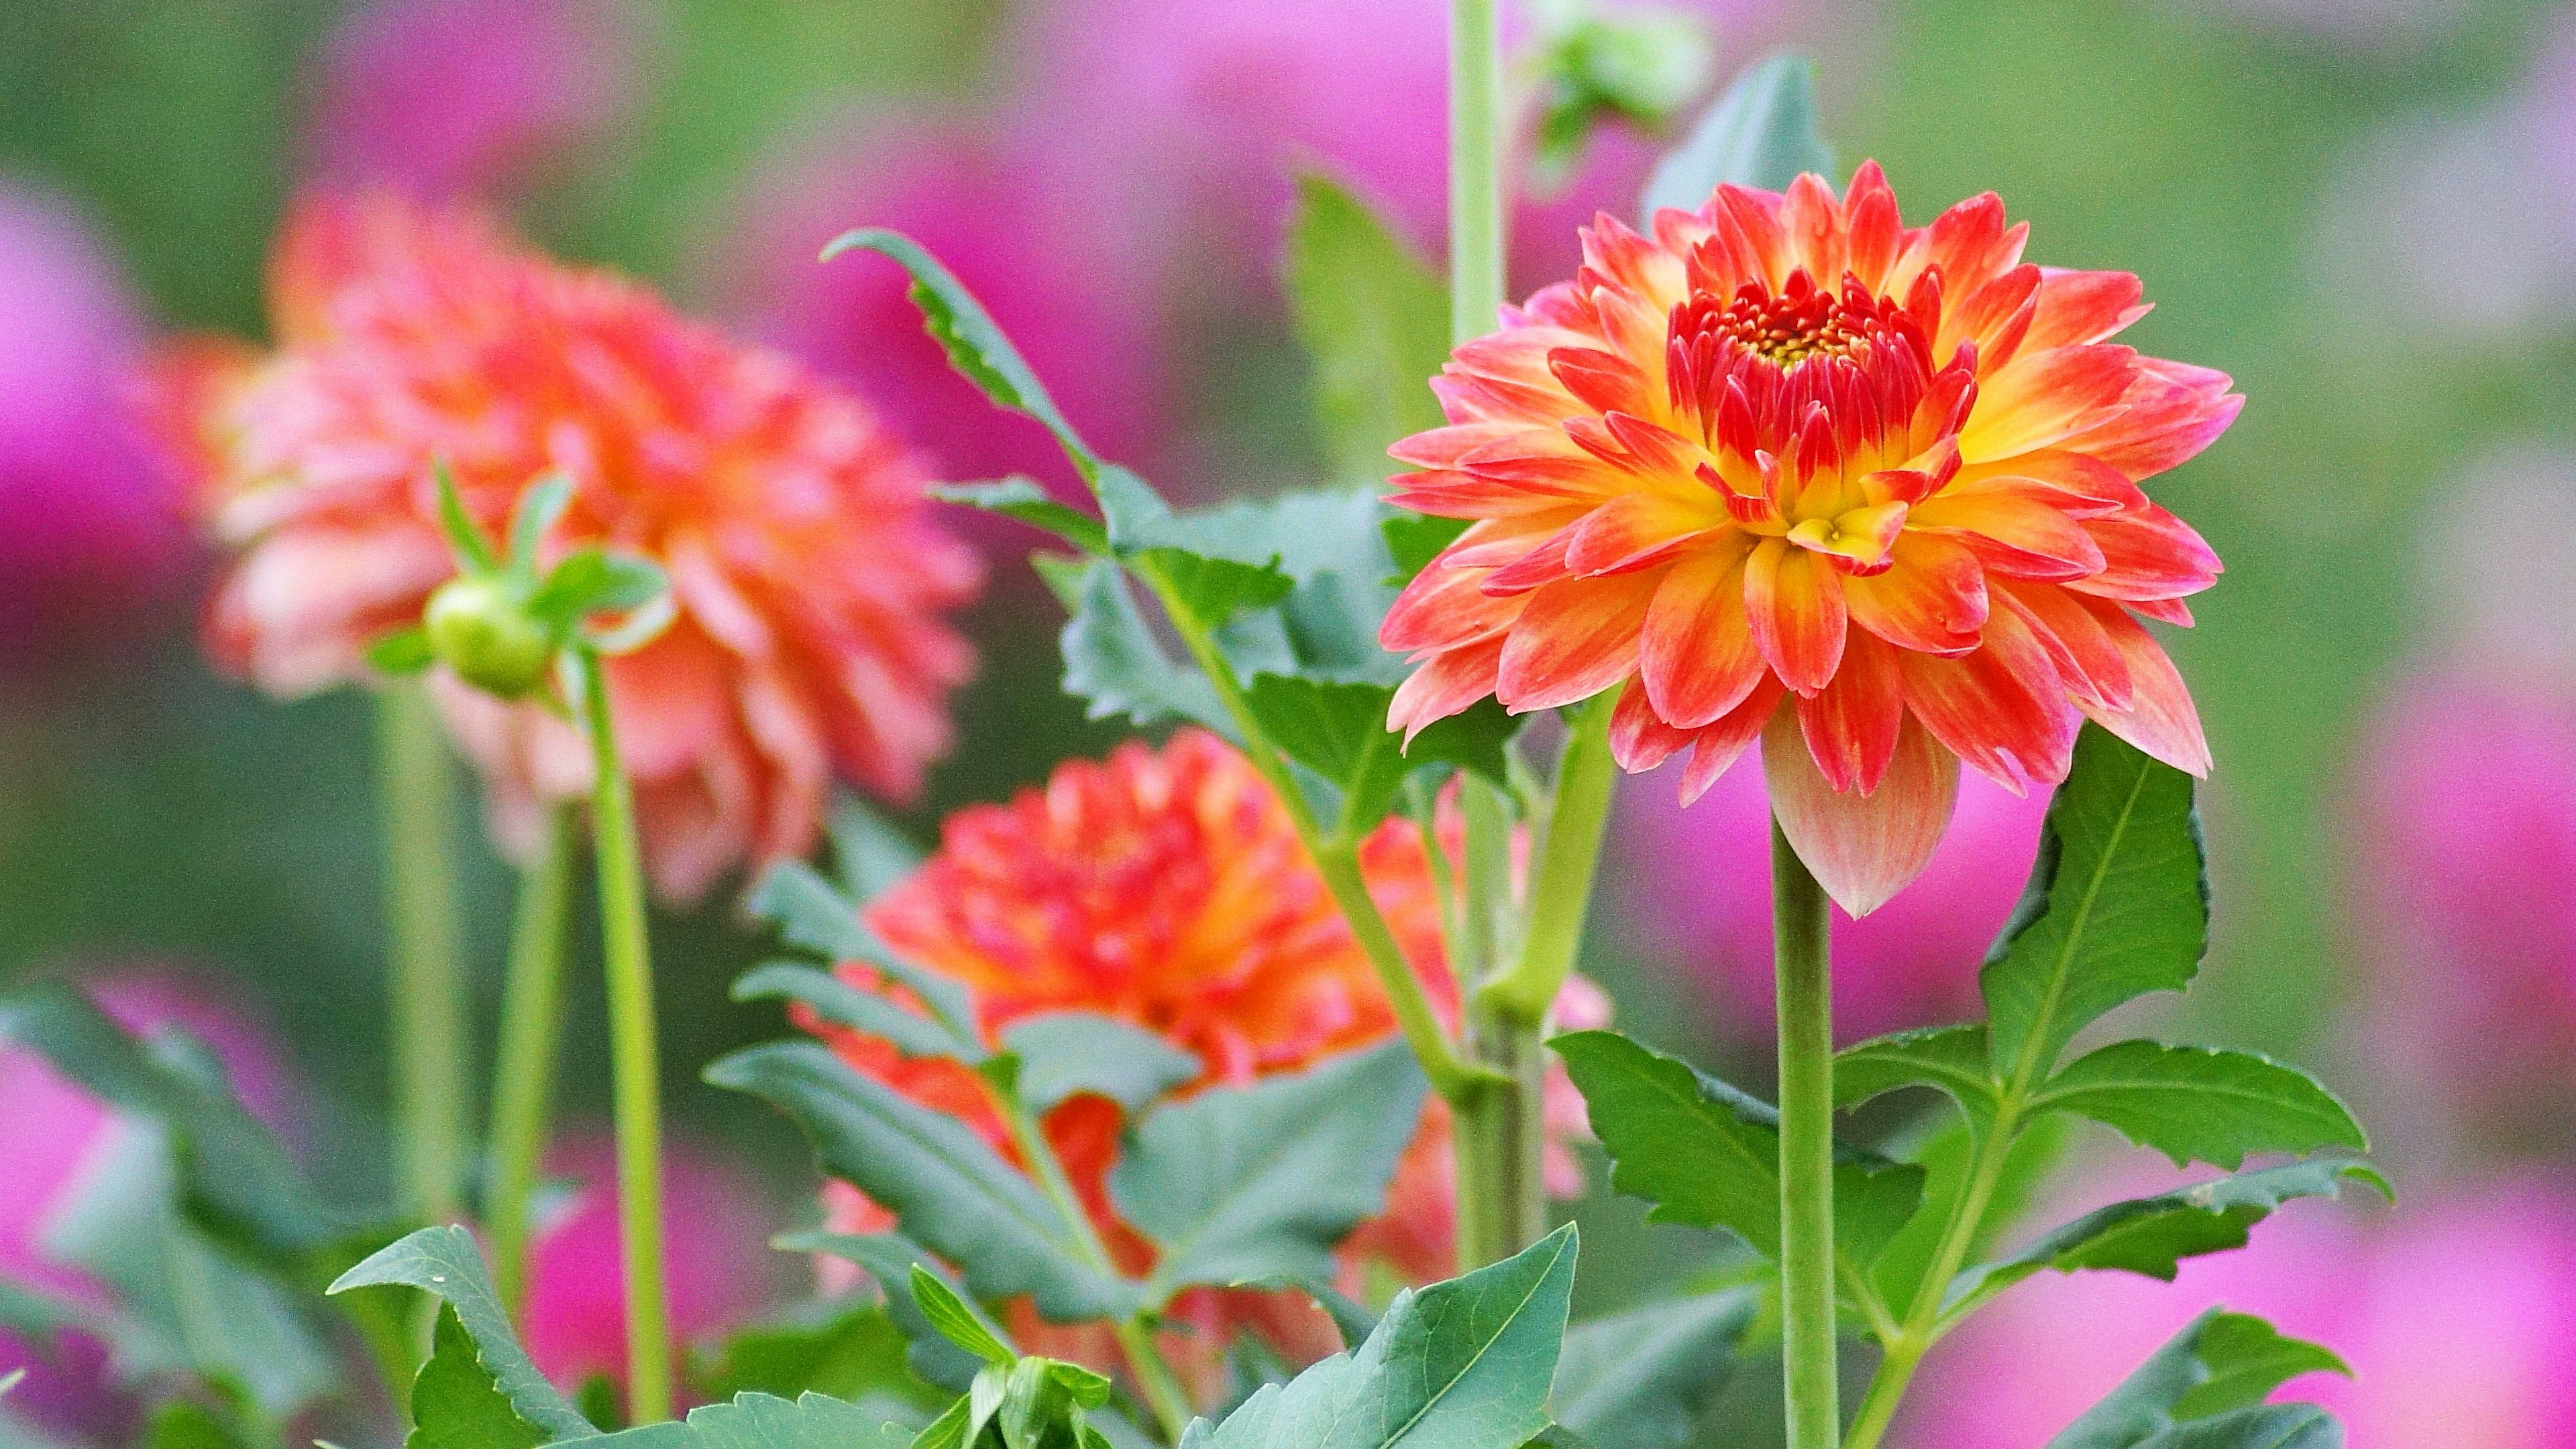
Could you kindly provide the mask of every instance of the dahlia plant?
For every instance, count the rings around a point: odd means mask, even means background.
[[[1875,163],[1832,184],[1802,61],[1751,67],[1652,176],[1637,226],[1598,216],[1574,277],[1503,304],[1503,72],[1492,0],[1455,0],[1447,288],[1355,196],[1318,176],[1300,184],[1285,283],[1335,456],[1411,464],[1391,481],[1184,510],[1092,444],[972,294],[921,245],[885,229],[845,234],[824,262],[900,266],[930,333],[964,379],[1050,433],[1090,496],[1079,508],[1022,477],[925,489],[1039,529],[1038,571],[1064,605],[1064,688],[1153,736],[949,819],[927,856],[835,778],[901,803],[948,738],[943,701],[970,658],[940,619],[980,575],[920,501],[933,468],[865,404],[781,358],[686,322],[633,284],[537,258],[471,214],[387,199],[309,202],[282,251],[274,354],[195,344],[163,367],[160,406],[238,557],[210,612],[219,656],[277,692],[367,682],[389,702],[393,800],[431,801],[450,744],[478,765],[526,874],[483,1186],[467,1209],[452,982],[412,973],[412,1193],[391,1212],[355,1213],[321,1200],[193,1042],[135,1039],[67,990],[12,1000],[0,1026],[160,1135],[139,1193],[161,1254],[99,1307],[11,1293],[12,1326],[95,1329],[158,1391],[155,1433],[247,1447],[338,1422],[323,1304],[348,1318],[420,1449],[627,1438],[655,1449],[905,1441],[919,1449],[1676,1448],[1737,1359],[1778,1354],[1791,1449],[1881,1444],[1928,1352],[1989,1302],[2042,1271],[2174,1275],[2292,1201],[2379,1179],[2353,1117],[2325,1086],[2260,1055],[2101,1036],[2108,1012],[2195,977],[2210,921],[2194,783],[2212,764],[2189,693],[2147,623],[2184,626],[2219,560],[2140,486],[2216,441],[2241,406],[2225,376],[2112,342],[2144,309],[2134,276],[2039,267],[1991,194],[1910,227]],[[737,1000],[785,1002],[793,1034],[706,1065],[706,1081],[765,1099],[805,1132],[828,1184],[779,1249],[813,1259],[823,1296],[718,1345],[676,1343],[669,1316],[647,880],[684,899],[740,865],[784,953],[734,983]],[[1676,760],[1687,803],[1758,747],[1768,809],[1779,1082],[1769,1101],[1621,1033],[1577,962],[1618,776]],[[523,1344],[572,865],[584,826],[595,849],[614,1050],[623,1365],[581,1386],[552,1381]],[[2014,795],[2054,790],[2026,887],[1977,978],[1985,1020],[1834,1044],[1830,905],[1862,918],[1909,888],[1948,829],[1962,765]],[[2213,1307],[2050,1441],[2056,1449],[2224,1449],[2341,1443],[2323,1409],[2265,1400],[2335,1354]],[[1711,1231],[1711,1267],[1644,1307],[1569,1325],[1577,1241],[1551,1203],[1580,1193],[1585,1138],[1653,1219]],[[2073,1117],[2219,1175],[2016,1230]],[[396,836],[417,960],[450,955],[431,824]],[[1836,1115],[1893,1093],[1912,1103],[1853,1120],[1900,1127],[1840,1142]],[[1842,1405],[1846,1345],[1867,1344],[1867,1389]]]

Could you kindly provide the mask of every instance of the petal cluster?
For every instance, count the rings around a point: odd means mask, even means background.
[[[316,195],[297,206],[270,278],[274,350],[182,343],[159,368],[159,405],[215,535],[240,552],[209,606],[209,646],[222,662],[278,695],[299,695],[354,678],[369,641],[417,619],[427,595],[454,570],[435,523],[434,464],[448,466],[471,513],[496,534],[522,490],[548,469],[571,476],[574,499],[548,554],[595,542],[652,558],[668,570],[680,618],[655,644],[609,663],[609,686],[639,802],[649,867],[665,894],[687,897],[741,861],[794,855],[811,845],[833,776],[906,800],[951,738],[945,695],[972,671],[972,650],[941,618],[980,587],[977,557],[935,523],[920,495],[929,467],[865,405],[772,352],[741,346],[678,315],[650,292],[607,273],[561,266],[516,244],[470,210],[429,208],[393,197]],[[505,836],[533,822],[538,802],[587,790],[589,756],[572,728],[533,705],[508,705],[450,686],[441,699],[462,743],[487,772]]]
[[[1391,723],[1410,732],[1493,694],[1515,712],[1554,707],[1620,688],[1612,735],[1621,765],[1641,771],[1687,751],[1684,796],[1703,791],[1757,739],[1782,825],[1837,900],[1858,915],[1882,902],[1922,867],[1946,820],[1961,760],[2016,792],[2063,779],[2084,716],[2187,771],[2206,773],[2208,753],[2189,694],[2141,618],[2189,624],[2185,598],[2213,583],[2220,564],[2200,536],[2137,487],[2215,440],[2242,406],[2224,374],[2143,356],[2109,340],[2146,310],[2131,274],[2047,269],[2021,260],[2025,234],[1990,193],[1909,228],[1874,162],[1840,196],[1811,174],[1782,194],[1723,185],[1697,213],[1663,210],[1645,236],[1604,215],[1583,233],[1584,266],[1505,315],[1502,331],[1461,346],[1435,383],[1450,424],[1400,442],[1396,503],[1471,526],[1405,590],[1384,624],[1381,642],[1422,665],[1397,695]]]
[[[867,924],[895,953],[971,987],[990,1040],[1023,1016],[1060,1009],[1096,1012],[1147,1028],[1200,1058],[1205,1070],[1193,1086],[1237,1085],[1395,1036],[1394,1011],[1269,787],[1234,747],[1203,731],[1184,728],[1160,748],[1130,742],[1102,762],[1074,761],[1007,804],[967,808],[946,821],[940,850],[868,909]],[[1452,1259],[1453,1182],[1447,1114],[1435,1099],[1390,1188],[1388,1213],[1355,1231],[1343,1252],[1354,1290],[1367,1263],[1417,1282],[1445,1276]],[[1440,899],[1420,831],[1396,820],[1365,842],[1360,861],[1372,893],[1438,1010],[1455,1019],[1457,994],[1442,953]],[[1077,1096],[1051,1111],[1043,1127],[1112,1249],[1135,1272],[1151,1266],[1152,1247],[1121,1225],[1104,1188],[1120,1139],[1120,1109],[1101,1097]],[[952,1060],[904,1058],[886,1041],[808,1020],[852,1064],[920,1101],[966,1120],[1004,1155],[1015,1151],[979,1077]],[[1178,1310],[1205,1330],[1180,1359],[1217,1375],[1224,1328],[1252,1323],[1291,1357],[1330,1351],[1330,1330],[1272,1294],[1194,1294]],[[1549,1104],[1555,1140],[1583,1130],[1579,1101],[1560,1080]],[[882,1226],[886,1219],[853,1192],[832,1202],[837,1226]],[[1579,1169],[1561,1147],[1552,1148],[1551,1178],[1563,1192],[1579,1191]],[[1598,1025],[1597,989],[1579,982],[1567,1005]],[[883,987],[872,968],[853,962],[839,968],[856,985]]]

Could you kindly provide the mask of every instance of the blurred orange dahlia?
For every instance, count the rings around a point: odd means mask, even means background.
[[[2193,529],[2147,499],[2136,484],[2197,454],[2230,425],[2243,403],[2223,373],[2140,355],[2108,340],[2146,311],[2130,273],[2045,269],[2020,260],[2026,233],[1988,193],[1909,229],[1877,164],[1866,163],[1841,198],[1810,174],[1782,194],[1723,185],[1697,213],[1661,210],[1646,237],[1603,215],[1584,233],[1581,271],[1506,313],[1502,331],[1460,346],[1434,384],[1451,424],[1399,442],[1398,504],[1473,524],[1401,594],[1380,639],[1422,665],[1398,692],[1390,724],[1409,733],[1492,694],[1514,712],[1562,706],[1617,688],[1612,745],[1622,767],[1643,771],[1688,748],[1683,795],[1695,798],[1759,736],[1771,801],[1786,834],[1835,899],[1855,915],[1875,908],[1919,872],[1947,822],[1961,759],[2016,792],[2064,779],[2079,721],[2088,716],[2160,760],[2205,775],[2210,758],[2190,695],[2139,617],[2188,626],[2186,598],[2214,582],[2220,561]]]
[[[866,922],[894,952],[970,986],[990,1042],[1021,1017],[1060,1009],[1096,1012],[1151,1030],[1200,1058],[1205,1070],[1185,1091],[1244,1083],[1394,1037],[1394,1012],[1268,785],[1233,747],[1207,732],[1184,728],[1160,748],[1130,742],[1102,762],[1071,761],[1006,805],[974,806],[948,818],[938,853],[867,909]],[[1365,1296],[1375,1276],[1422,1283],[1449,1276],[1454,1260],[1454,1180],[1447,1109],[1434,1097],[1390,1187],[1387,1212],[1356,1230],[1341,1249],[1346,1292]],[[1458,993],[1442,953],[1440,899],[1421,831],[1399,818],[1366,840],[1360,862],[1373,895],[1437,1009],[1454,1021]],[[1194,1291],[1170,1315],[1199,1331],[1175,1344],[1175,1362],[1206,1400],[1221,1378],[1223,1337],[1232,1326],[1255,1325],[1286,1355],[1304,1360],[1337,1347],[1328,1323],[1278,1293]],[[1103,1097],[1077,1096],[1054,1108],[1042,1125],[1083,1201],[1126,1270],[1149,1270],[1153,1247],[1118,1220],[1105,1186],[1120,1140],[1120,1108]],[[817,1022],[801,1018],[853,1065],[919,1101],[964,1119],[1006,1157],[1016,1151],[980,1077],[952,1060],[902,1057],[885,1041]],[[1558,1070],[1547,1097],[1550,1190],[1572,1197],[1583,1181],[1564,1139],[1585,1131],[1581,1100]],[[1044,1328],[1022,1310],[1018,1327],[1097,1364],[1115,1359],[1108,1333]],[[835,1228],[865,1232],[893,1220],[844,1183],[825,1190]],[[1597,988],[1577,977],[1557,1007],[1566,1025],[1602,1025],[1608,1009]],[[872,990],[882,985],[865,964],[844,963],[841,975]]]
[[[359,677],[369,642],[418,619],[428,594],[455,571],[435,521],[434,463],[450,468],[469,511],[496,534],[524,488],[549,469],[573,479],[573,504],[547,545],[546,562],[583,543],[603,543],[659,561],[671,576],[678,621],[648,648],[607,662],[609,690],[635,786],[649,869],[665,895],[690,898],[738,863],[797,855],[812,844],[834,772],[892,799],[909,800],[950,738],[945,695],[973,670],[972,649],[940,617],[978,591],[979,559],[934,522],[920,494],[930,469],[861,402],[772,352],[739,345],[679,315],[649,291],[604,271],[561,266],[513,241],[479,214],[378,195],[315,194],[296,204],[269,277],[273,350],[199,339],[178,344],[155,369],[152,404],[219,540],[240,551],[208,607],[208,647],[222,664],[278,695],[297,696]],[[505,704],[442,677],[433,684],[461,745],[484,769],[503,838],[532,836],[539,802],[587,793],[590,757],[576,731],[535,704]]]

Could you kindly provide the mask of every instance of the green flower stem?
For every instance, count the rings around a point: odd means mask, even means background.
[[[622,1270],[626,1292],[629,1416],[638,1425],[671,1418],[673,1386],[663,1254],[658,1060],[652,968],[647,937],[643,872],[630,783],[623,772],[600,658],[586,647],[577,651],[583,710],[594,763],[593,823],[612,1047],[614,1129],[617,1151]]]
[[[1452,0],[1450,37],[1449,160],[1450,254],[1453,339],[1461,343],[1495,330],[1504,294],[1505,276],[1502,181],[1502,66],[1495,0]]]
[[[1839,1435],[1832,1174],[1833,1108],[1828,898],[1774,821],[1772,843],[1780,1110],[1781,1280],[1788,1449],[1835,1449]]]
[[[455,900],[449,754],[431,703],[418,682],[397,680],[376,691],[375,710],[383,836],[385,911],[391,937],[389,995],[401,1201],[410,1212],[433,1223],[457,1219],[466,1154],[467,1022]]]
[[[1507,973],[1490,978],[1478,991],[1479,1000],[1518,1022],[1540,1023],[1576,963],[1617,772],[1609,747],[1609,724],[1620,692],[1607,691],[1573,711],[1540,860],[1530,894],[1527,923],[1517,961]]]
[[[1122,1277],[1035,1116],[1015,1089],[996,1086],[992,1091],[1020,1155],[1061,1217],[1077,1248],[1093,1268],[1112,1278]],[[1113,1325],[1115,1337],[1167,1439],[1177,1445],[1195,1414],[1195,1408],[1155,1342],[1147,1313],[1139,1313]]]
[[[486,1219],[495,1285],[506,1312],[519,1321],[525,1298],[531,1203],[546,1140],[561,1026],[562,973],[576,861],[576,837],[571,807],[558,804],[547,811],[538,855],[522,874],[504,1000],[489,1152],[492,1180]]]

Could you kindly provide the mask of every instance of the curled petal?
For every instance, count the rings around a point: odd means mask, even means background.
[[[2222,435],[2242,410],[2244,398],[2227,390],[2232,385],[2225,374],[2158,359],[2141,359],[2140,373],[2122,402],[2122,411],[2068,441],[2066,445],[2101,459],[2133,479],[2144,479],[2175,467],[2200,452]]]
[[[1614,760],[1624,771],[1639,773],[1653,769],[1693,742],[1691,733],[1668,724],[1658,716],[1644,689],[1632,683],[1627,687],[1614,708],[1610,729],[1610,743]]]
[[[2130,703],[2132,686],[2125,656],[2084,600],[2058,586],[2002,580],[1996,586],[1996,595],[2018,614],[2056,662],[2069,691],[2078,703],[2124,708]]]
[[[1600,693],[1636,671],[1643,623],[1661,574],[1648,572],[1597,579],[1573,579],[1549,585],[1534,593],[1503,648],[1495,694],[1514,714],[1575,703]]]
[[[1527,595],[1493,596],[1483,590],[1484,570],[1450,567],[1436,560],[1412,580],[1399,595],[1380,626],[1379,644],[1389,652],[1408,655],[1431,649],[1449,649],[1495,634],[1508,627],[1523,609]]]
[[[1764,659],[1751,634],[1745,610],[1744,549],[1709,549],[1680,562],[1666,573],[1648,609],[1641,641],[1640,660],[1643,688],[1632,693],[1648,698],[1661,718],[1684,730],[1704,727],[1742,703],[1764,676]]]
[[[1588,348],[1561,348],[1549,353],[1549,364],[1554,375],[1576,399],[1599,412],[1643,413],[1651,407],[1646,376],[1638,367],[1614,353]]]
[[[2085,521],[2082,526],[2100,550],[2104,561],[2099,571],[2071,585],[2101,597],[2129,600],[2178,598],[2203,591],[2214,583],[2223,566],[2214,551],[2191,526],[2162,508],[2151,505],[2144,509]]]
[[[1765,539],[1750,553],[1745,574],[1745,606],[1753,642],[1786,686],[1803,695],[1815,694],[1831,678],[1842,657],[1847,620],[1842,582],[1831,566],[1805,550],[1778,539]]]
[[[2099,342],[2121,331],[2149,310],[2141,303],[2142,286],[2135,274],[2108,271],[2044,270],[2037,294],[2038,308],[2023,345],[2033,349]]]
[[[1955,801],[1959,761],[1910,717],[1902,723],[1893,755],[1877,790],[1868,794],[1835,791],[1809,754],[1803,732],[1784,710],[1771,721],[1762,736],[1764,774],[1771,806],[1783,835],[1834,902],[1857,919],[1878,908],[1921,873],[1945,832]]]
[[[1901,535],[1891,551],[1892,567],[1884,574],[1843,579],[1842,587],[1849,619],[1877,637],[1905,649],[1936,654],[1963,654],[1976,646],[1990,606],[1984,568],[1964,544],[1936,535],[1911,530]]]
[[[1466,646],[1433,655],[1398,687],[1389,707],[1388,729],[1403,732],[1407,743],[1425,726],[1458,713],[1495,692],[1504,638],[1497,634]]]
[[[1991,570],[2017,577],[2062,581],[2089,577],[2104,568],[2104,553],[2084,524],[2054,505],[2050,495],[2039,490],[2022,490],[1991,482],[1972,490],[1952,490],[1927,501],[1915,510],[1910,521],[1917,528],[1947,535],[1966,545]]]

